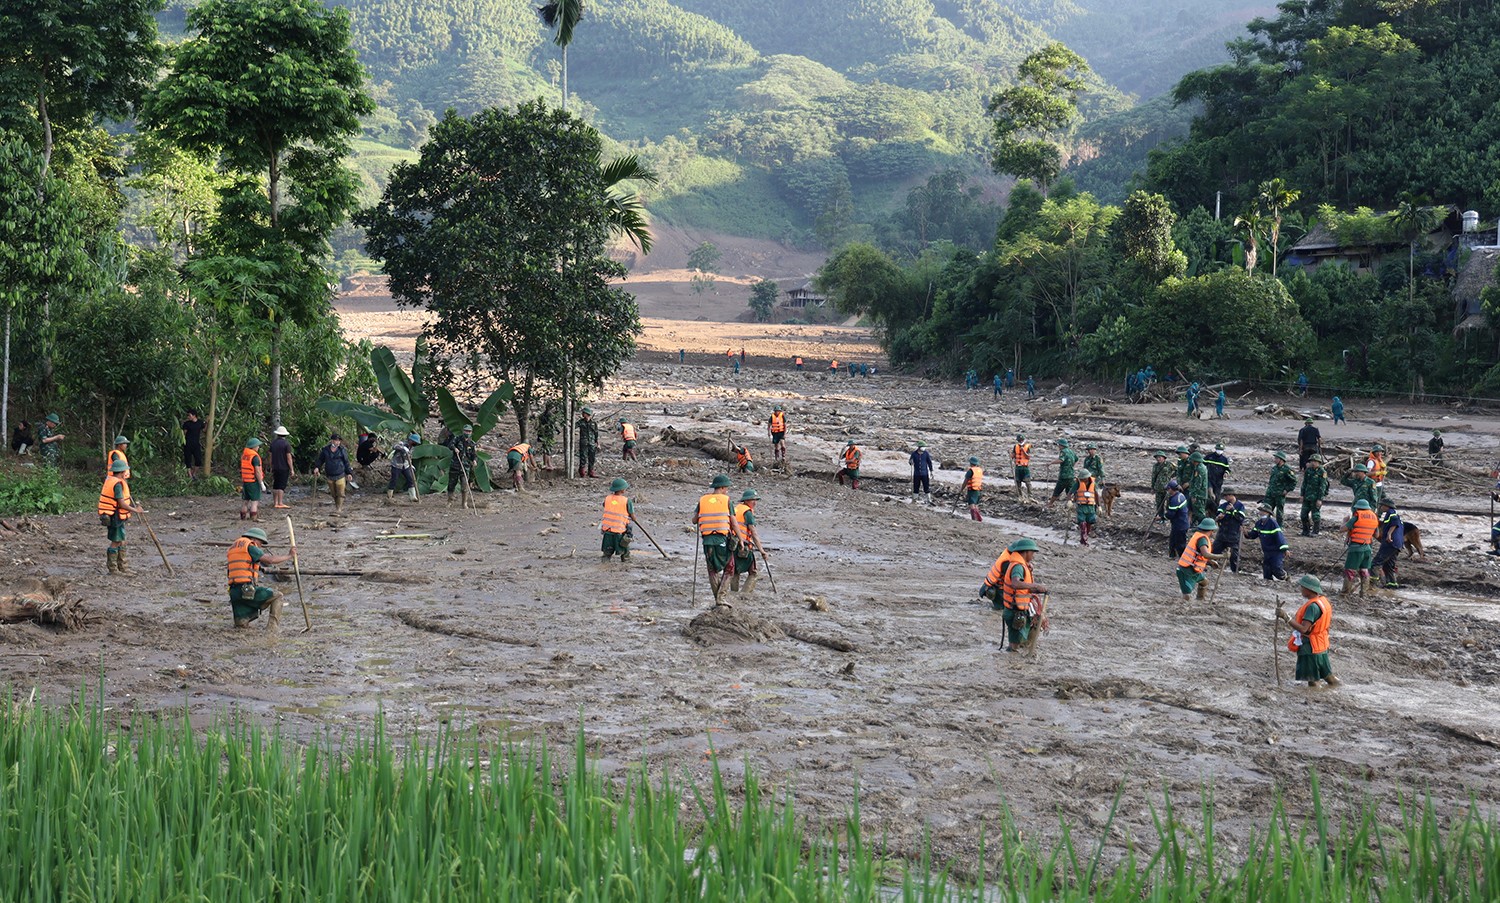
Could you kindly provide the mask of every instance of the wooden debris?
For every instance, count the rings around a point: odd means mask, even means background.
[[[13,594],[0,596],[0,623],[14,623],[27,621],[68,630],[78,629],[86,625],[89,618],[81,599],[66,592],[67,583],[53,578],[43,581],[32,578],[19,581]]]

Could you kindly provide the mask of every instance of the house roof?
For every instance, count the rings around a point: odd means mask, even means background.
[[[1301,251],[1325,250],[1337,248],[1341,245],[1333,234],[1322,222],[1318,222],[1313,229],[1309,232],[1292,248],[1292,252]]]
[[[1359,244],[1342,244],[1333,233],[1322,221],[1318,221],[1313,228],[1292,248],[1292,253],[1335,250],[1343,248],[1369,248],[1398,247],[1406,245],[1404,241],[1372,241]],[[1460,215],[1457,207],[1450,205],[1445,208],[1445,216],[1427,235],[1442,232],[1446,228],[1456,228],[1460,222]],[[1388,215],[1389,211],[1379,211],[1375,215],[1384,217]]]
[[[1485,288],[1496,284],[1495,277],[1497,268],[1500,268],[1500,248],[1477,248],[1471,254],[1455,281],[1453,291],[1454,298],[1459,301],[1479,300]]]

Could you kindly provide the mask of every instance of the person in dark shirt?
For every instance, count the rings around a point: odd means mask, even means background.
[[[1304,419],[1304,426],[1298,431],[1299,470],[1305,470],[1308,461],[1312,455],[1321,453],[1321,434],[1317,427],[1313,425],[1313,421],[1310,417]]]
[[[284,502],[284,495],[294,471],[292,450],[285,425],[276,427],[274,433],[275,437],[270,445],[269,453],[273,495],[273,508],[290,508]]]
[[[35,440],[32,434],[30,421],[21,420],[14,429],[11,444],[12,450],[19,455],[26,455],[35,444]]]
[[[184,435],[183,456],[183,464],[188,470],[191,479],[197,479],[204,460],[203,453],[202,435],[205,425],[200,419],[197,411],[190,408],[187,412],[186,419],[182,425]]]

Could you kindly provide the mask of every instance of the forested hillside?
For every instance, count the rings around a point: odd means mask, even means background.
[[[1190,66],[1224,59],[1223,32],[1257,11],[1240,0],[1135,0],[1126,4],[1093,0],[766,0],[596,0],[588,3],[568,52],[570,104],[622,148],[638,151],[663,177],[646,195],[651,216],[673,224],[828,248],[855,238],[879,238],[892,247],[918,240],[901,225],[908,191],[936,173],[955,172],[995,203],[1004,183],[987,168],[991,122],[984,109],[988,98],[1009,82],[1021,57],[1059,36],[1101,63],[1080,101],[1084,127],[1078,142],[1079,162],[1106,155],[1081,174],[1090,188],[1112,198],[1123,198],[1126,180],[1144,161],[1145,148],[1124,119],[1118,133],[1107,117],[1129,114],[1136,91],[1149,96],[1166,90]],[[561,56],[529,0],[327,0],[350,10],[356,50],[370,73],[378,111],[366,121],[366,138],[398,150],[413,150],[447,108],[465,113],[540,96],[560,101]],[[384,163],[362,153],[359,162],[371,200],[381,183]],[[179,27],[189,0],[175,0],[164,21],[167,32]],[[1182,134],[1187,119],[1171,116],[1163,134]],[[353,262],[352,234],[344,235],[344,257]]]

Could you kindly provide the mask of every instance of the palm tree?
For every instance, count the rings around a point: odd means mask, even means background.
[[[1387,215],[1388,220],[1398,236],[1407,241],[1409,246],[1409,304],[1414,298],[1414,251],[1417,240],[1437,226],[1441,221],[1446,212],[1443,208],[1423,205],[1424,198],[1418,197],[1408,191],[1402,193],[1395,209]]]
[[[1270,217],[1269,230],[1270,248],[1272,255],[1272,276],[1275,278],[1279,253],[1279,237],[1284,216],[1282,211],[1300,199],[1300,190],[1290,189],[1282,178],[1275,178],[1260,185],[1259,201],[1269,212]]]
[[[652,171],[633,153],[613,160],[601,166],[601,174],[608,193],[608,227],[613,234],[624,236],[637,246],[643,254],[650,254],[653,240],[639,194],[620,188],[622,182],[637,181],[655,185],[659,177]]]
[[[1245,256],[1246,272],[1250,274],[1254,273],[1258,260],[1259,236],[1267,229],[1270,222],[1269,218],[1261,212],[1258,206],[1253,206],[1249,211],[1235,219],[1233,224],[1235,228],[1242,229],[1246,232],[1246,252]]]
[[[551,0],[544,5],[537,8],[540,18],[547,28],[554,30],[553,42],[561,48],[561,66],[562,110],[566,112],[568,103],[568,77],[567,52],[573,36],[573,32],[583,15],[583,0]]]

